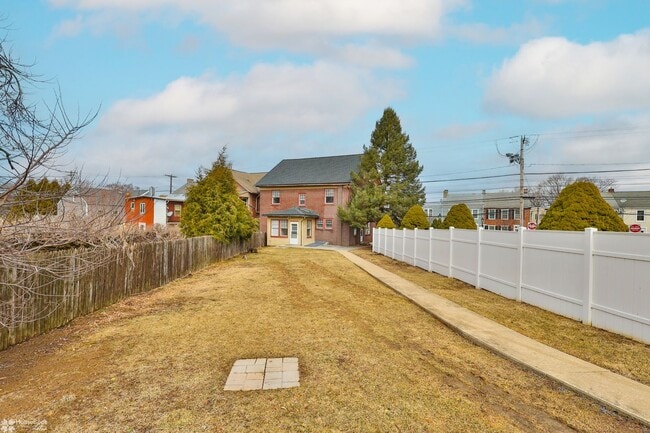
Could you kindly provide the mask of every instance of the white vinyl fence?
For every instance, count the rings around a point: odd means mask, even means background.
[[[522,230],[518,232],[452,229],[446,230],[417,230],[373,229],[373,251],[403,262],[446,276],[455,278],[511,299],[515,299],[594,326],[650,343],[650,234],[599,232],[595,229],[587,229],[583,232],[547,231]]]

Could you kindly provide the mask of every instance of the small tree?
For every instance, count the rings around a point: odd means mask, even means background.
[[[385,214],[379,221],[376,226],[378,228],[384,228],[391,229],[396,228],[396,226],[389,215]]]
[[[431,228],[436,229],[444,229],[446,228],[443,221],[439,218],[436,218],[432,221]]]
[[[401,225],[402,228],[411,229],[417,228],[420,229],[428,229],[430,225],[427,217],[422,207],[418,205],[414,205],[407,211],[402,220]]]
[[[542,230],[554,230],[581,231],[589,227],[594,227],[601,231],[614,231],[623,232],[628,231],[628,227],[612,208],[602,197],[598,189],[592,182],[584,181],[578,181],[564,188],[558,197],[548,210],[538,227]]]
[[[33,179],[28,180],[16,193],[12,201],[13,203],[9,211],[8,217],[12,220],[23,220],[36,216],[54,215],[57,210],[57,203],[70,189],[70,183],[65,183],[61,184],[56,180],[51,181],[46,178],[42,178],[39,182]]]
[[[448,213],[443,222],[444,228],[455,227],[453,228],[476,230],[477,228],[475,221],[470,210],[466,204],[462,203],[455,205],[451,207]]]
[[[220,242],[228,243],[234,240],[249,239],[258,228],[258,223],[252,216],[243,201],[239,198],[230,165],[227,161],[225,146],[220,152],[217,160],[213,164],[210,170],[199,169],[198,180],[188,190],[180,226],[182,234],[188,237],[210,235]]]

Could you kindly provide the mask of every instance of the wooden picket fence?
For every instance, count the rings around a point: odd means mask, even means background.
[[[265,237],[264,233],[257,233],[249,240],[224,245],[207,236],[194,238],[132,244],[118,248],[82,249],[51,252],[34,258],[36,265],[32,270],[0,267],[0,316],[4,325],[0,326],[0,350],[27,340],[35,336],[64,325],[73,319],[103,308],[129,296],[154,289],[205,267],[214,262],[228,259],[264,245]],[[57,268],[55,272],[34,272],[39,262],[48,264],[49,269]]]

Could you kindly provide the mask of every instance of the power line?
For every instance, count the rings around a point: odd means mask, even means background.
[[[578,174],[601,173],[616,173],[631,172],[650,171],[650,168],[640,168],[636,169],[628,169],[606,170],[594,170],[572,171],[550,172],[528,172],[527,176],[538,176],[559,175]],[[434,183],[449,182],[471,180],[479,180],[510,177],[519,176],[519,173],[512,173],[508,174],[474,177],[456,178],[420,181],[423,183]]]

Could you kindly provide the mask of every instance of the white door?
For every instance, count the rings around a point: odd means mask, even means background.
[[[291,222],[290,225],[290,244],[293,245],[298,245],[300,244],[299,233],[299,223],[297,222]]]

